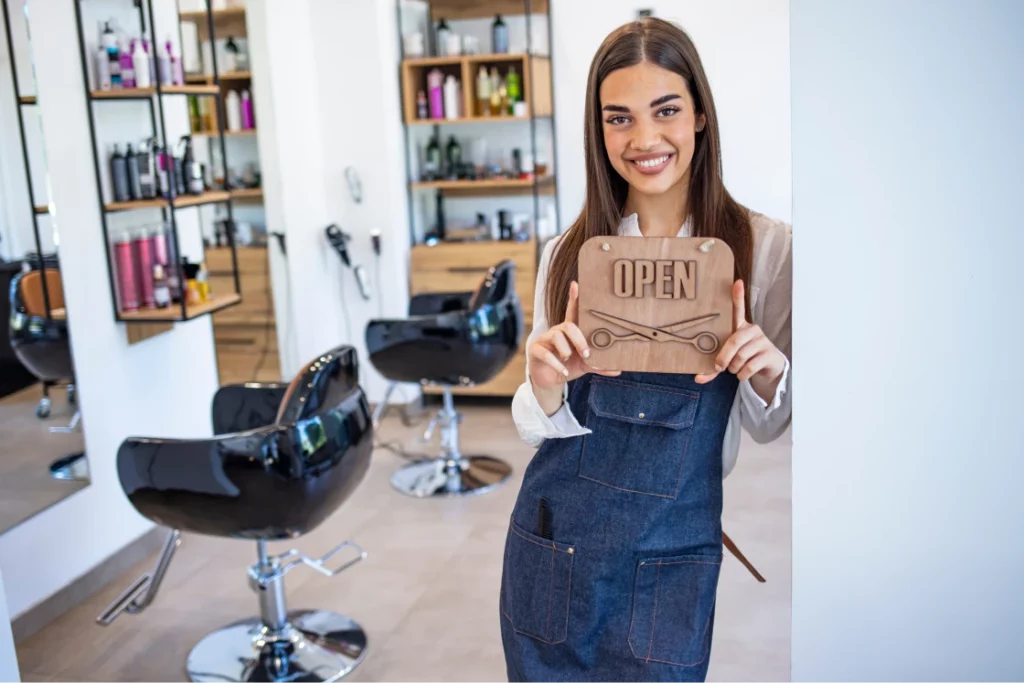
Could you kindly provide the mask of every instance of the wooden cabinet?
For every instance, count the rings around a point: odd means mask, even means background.
[[[525,327],[519,352],[502,372],[491,381],[474,387],[454,388],[453,393],[511,397],[525,378],[525,345],[533,315],[533,306],[536,271],[536,243],[532,240],[524,242],[485,242],[443,243],[433,246],[416,245],[412,248],[410,285],[411,294],[473,291],[478,287],[490,267],[505,259],[513,261],[516,267],[515,286],[522,306]],[[441,389],[428,387],[426,393],[439,393]]]
[[[281,381],[280,367],[268,254],[265,247],[237,247],[239,277],[242,299],[240,304],[213,316],[213,323],[219,375],[221,385],[257,381]],[[234,292],[235,285],[232,273],[231,252],[230,248],[208,248],[206,254],[212,292]]]

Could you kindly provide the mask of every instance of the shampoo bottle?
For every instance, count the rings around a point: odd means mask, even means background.
[[[152,241],[145,229],[140,229],[132,243],[136,261],[136,274],[141,301],[140,303],[147,308],[156,308],[154,293]]]
[[[139,169],[137,161],[137,157],[130,143],[126,147],[126,163],[129,182],[129,188],[131,199],[136,200],[143,199]]]
[[[132,44],[126,45],[122,42],[119,52],[119,61],[122,84],[124,88],[137,88],[136,79],[133,65]]]
[[[153,278],[154,300],[157,308],[166,308],[170,306],[171,300],[170,292],[163,265],[156,263],[153,267]]]
[[[231,131],[238,131],[242,129],[241,116],[241,101],[237,91],[231,90],[225,98],[225,106],[227,121],[227,128]]]
[[[241,94],[241,121],[243,129],[250,130],[254,128],[254,123],[253,108],[250,94],[248,90],[243,90]]]
[[[102,36],[102,43],[107,52],[108,66],[108,71],[110,75],[112,89],[118,89],[122,88],[122,84],[119,54],[116,37],[108,22],[105,26]]]
[[[109,91],[112,87],[109,65],[109,59],[106,48],[101,45],[98,50],[96,56],[96,90]]]
[[[490,92],[490,80],[485,67],[481,66],[478,73],[476,86],[477,112],[477,116],[490,116],[489,108]]]
[[[136,87],[141,88],[147,88],[152,86],[151,73],[152,66],[142,40],[134,40],[134,48],[132,54],[132,60]]]
[[[444,105],[445,117],[450,120],[459,118],[459,87],[456,78],[452,75],[448,75],[444,83]]]
[[[171,61],[169,53],[165,47],[159,48],[157,61],[158,65],[157,71],[160,85],[171,85],[173,77]],[[170,47],[170,41],[168,41],[167,46]]]
[[[123,232],[115,238],[113,247],[115,258],[115,265],[117,280],[117,291],[119,308],[120,312],[129,312],[139,310],[139,300],[135,275],[135,262],[132,243],[127,232]]]
[[[493,53],[498,54],[508,53],[508,30],[506,25],[502,19],[500,14],[497,14],[492,25],[492,43]]]
[[[440,119],[444,118],[444,111],[442,87],[443,79],[443,75],[441,71],[435,68],[428,73],[428,94],[431,119]]]
[[[173,51],[173,44],[169,38],[166,42],[166,50],[170,64],[170,70],[171,80],[174,85],[184,85],[184,75],[182,62],[180,56],[176,56]]]
[[[128,201],[131,197],[126,158],[120,153],[118,146],[115,144],[113,153],[110,160],[114,199],[117,202],[123,202]]]

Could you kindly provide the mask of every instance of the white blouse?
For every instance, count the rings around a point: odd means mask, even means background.
[[[791,416],[791,316],[792,294],[791,226],[753,212],[751,218],[754,235],[753,270],[748,292],[751,302],[752,322],[760,326],[765,334],[786,357],[786,366],[771,404],[764,403],[747,380],[740,383],[730,415],[723,442],[723,476],[727,476],[735,466],[740,442],[740,428],[744,427],[757,443],[773,441],[785,431]],[[512,416],[523,441],[537,449],[545,439],[575,437],[591,432],[580,424],[566,401],[568,386],[563,388],[563,405],[550,418],[540,406],[533,392],[529,375],[529,358],[527,358],[526,380],[518,389],[512,401]],[[558,239],[556,236],[545,245],[539,266],[535,292],[533,328],[525,343],[530,344],[549,327],[545,312],[545,292],[549,266]],[[622,219],[618,235],[642,237],[636,213]],[[676,236],[690,237],[691,225],[688,219]]]

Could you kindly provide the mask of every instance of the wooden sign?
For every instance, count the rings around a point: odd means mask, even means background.
[[[588,363],[596,369],[688,374],[713,373],[715,356],[733,331],[731,293],[734,275],[734,256],[728,245],[719,239],[701,238],[614,237],[592,237],[582,247],[579,258],[579,326],[589,344],[591,355]]]

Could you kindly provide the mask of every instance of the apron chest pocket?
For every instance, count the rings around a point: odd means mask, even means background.
[[[674,499],[678,493],[685,456],[699,400],[698,392],[663,387],[616,379],[594,377],[591,383],[588,404],[587,428],[592,431],[584,439],[578,473],[580,477],[623,491]]]
[[[569,614],[571,582],[575,549],[572,545],[548,540],[525,531],[512,519],[507,539],[501,593],[501,608],[503,617],[508,620],[515,632],[550,644],[557,644],[566,641]]]
[[[628,638],[629,646],[635,658],[648,662],[656,662],[686,667],[702,665],[709,654],[711,637],[710,626],[714,608],[722,555],[686,555],[676,557],[645,559],[638,564],[635,582],[631,623]]]

